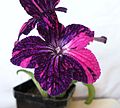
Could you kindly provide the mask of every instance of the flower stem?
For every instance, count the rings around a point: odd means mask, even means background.
[[[91,104],[95,96],[95,89],[93,85],[91,84],[84,84],[88,89],[88,97],[85,102],[85,104]]]
[[[17,71],[17,75],[19,72],[24,72],[30,76],[35,85],[42,96],[43,97],[48,97],[48,94],[42,89],[40,85],[35,78],[33,73],[29,71],[22,69],[21,69]]]

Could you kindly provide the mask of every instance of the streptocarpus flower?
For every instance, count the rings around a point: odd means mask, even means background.
[[[24,68],[35,68],[35,72],[34,74],[36,79],[44,90],[48,92],[48,94],[53,96],[58,95],[64,92],[70,85],[73,79],[84,83],[90,84],[94,82],[99,78],[100,74],[100,68],[95,56],[94,55],[91,51],[86,48],[85,48],[88,44],[94,40],[94,32],[92,31],[88,28],[82,25],[78,24],[74,24],[70,25],[65,28],[62,24],[58,23],[56,32],[49,29],[48,34],[49,32],[49,38],[45,38],[49,40],[44,41],[38,36],[31,36],[24,39],[23,39],[16,44],[13,50],[11,61],[14,64],[20,66]],[[50,41],[49,43],[47,42]]]
[[[20,30],[18,39],[19,41],[20,36],[23,34],[28,35],[31,30],[34,29],[36,24],[37,24],[37,28],[42,30],[42,28],[40,27],[44,26],[44,30],[42,31],[45,31],[45,29],[50,28],[54,30],[55,25],[59,22],[58,21],[55,11],[57,11],[66,12],[67,10],[66,8],[62,7],[55,8],[55,6],[61,1],[59,0],[20,0],[20,2],[23,7],[30,16],[32,16],[32,18],[28,20],[28,21],[24,23]]]

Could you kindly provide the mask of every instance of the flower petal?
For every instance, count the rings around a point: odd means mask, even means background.
[[[67,26],[65,32],[65,33],[61,42],[63,44],[61,45],[65,47],[62,48],[72,48],[70,49],[76,48],[80,49],[86,47],[90,41],[93,41],[94,37],[93,39],[94,35],[94,32],[92,31],[88,28],[82,25],[78,24],[74,24]]]
[[[76,49],[72,50],[70,50],[66,53],[68,54],[72,57],[79,62],[85,71],[86,76],[87,74],[87,79],[88,79],[87,83],[90,84],[94,82],[99,78],[100,74],[100,68],[95,56],[94,55],[90,50],[84,48],[80,50],[74,50]],[[80,77],[79,76],[80,73],[76,71],[74,74],[74,79],[80,81],[81,81]]]
[[[59,3],[60,0],[20,0],[21,5],[22,5],[28,14],[34,17],[39,17],[40,14],[47,11],[52,9],[56,7],[55,6]]]
[[[61,1],[59,0],[52,0],[54,5],[54,7]]]
[[[38,66],[38,64],[40,65],[44,65],[43,63],[49,59],[50,55],[52,52],[52,50],[48,47],[47,47],[45,42],[43,40],[42,41],[40,37],[35,36],[31,36],[29,37],[28,37],[22,40],[16,44],[13,50],[12,59],[11,57],[11,62],[15,65],[16,65],[20,66],[24,68],[34,68]]]
[[[28,35],[32,29],[34,29],[37,22],[37,20],[33,18],[30,19],[26,22],[25,22],[21,28],[19,34],[19,38],[22,34],[27,35]]]
[[[39,14],[40,13],[42,12],[42,10],[39,5],[38,2],[37,4],[35,0],[20,0],[20,2],[23,7],[29,15],[33,16],[37,16],[38,18]]]
[[[61,36],[63,35],[65,29],[63,24],[62,26],[62,24],[58,22],[57,18],[54,18],[50,20],[47,20],[50,18],[46,19],[46,22],[42,21],[38,23],[37,27],[39,34],[47,41],[45,42],[51,43],[55,46],[56,43],[57,45],[59,41],[58,41]],[[54,20],[55,19],[57,20]],[[46,23],[47,22],[49,23]]]
[[[45,68],[43,69],[45,70],[41,70],[41,67],[36,68],[35,71],[35,77],[36,79],[40,84],[43,89],[48,92],[49,95],[54,96],[58,95],[66,91],[70,85],[72,81],[72,77],[73,73],[68,71],[70,71],[70,69],[72,69],[71,65],[68,64],[71,64],[70,61],[67,61],[68,60],[70,60],[67,57],[68,56],[64,57],[66,56],[63,57],[59,56],[55,57],[55,56],[51,58],[51,61],[48,61]],[[66,57],[68,59],[66,60]]]
[[[85,83],[89,82],[88,81],[87,76],[84,69],[80,63],[72,57],[70,55],[66,54],[65,56],[64,54],[65,60],[65,66],[63,63],[63,66],[64,68],[69,67],[68,72],[72,73],[73,76],[73,80],[76,80],[76,79],[74,79],[75,75],[77,79],[78,78],[79,78],[79,81],[81,81]]]
[[[29,28],[26,30],[24,32],[24,29],[26,29],[26,26],[24,25],[27,25],[27,23],[25,23],[20,31],[19,38],[22,33],[22,30],[24,33],[23,34],[27,35],[34,27],[37,22],[37,29],[39,33],[42,37],[49,38],[47,35],[47,37],[44,35],[48,34],[50,28],[53,32],[58,29],[57,27],[59,26],[59,22],[57,16],[55,12],[56,10],[66,12],[66,8],[58,7],[60,8],[55,8],[55,6],[61,1],[59,0],[20,0],[20,2],[29,15],[33,16],[34,21],[35,19],[35,24],[30,24],[33,26],[31,27],[32,26],[27,26]]]

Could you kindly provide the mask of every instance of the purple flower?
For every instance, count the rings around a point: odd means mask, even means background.
[[[28,21],[24,23],[20,30],[18,39],[19,41],[20,36],[23,34],[28,35],[33,28],[34,30],[36,23],[37,25],[37,29],[41,29],[42,26],[44,26],[44,32],[45,30],[45,29],[50,28],[54,30],[53,26],[54,28],[57,22],[58,23],[57,15],[56,15],[55,11],[59,11],[66,12],[67,9],[62,7],[55,8],[55,6],[61,1],[59,0],[20,0],[20,2],[23,7],[30,16],[32,16],[32,18],[28,20]]]
[[[69,87],[72,82],[72,80],[76,80],[81,82],[90,84],[94,82],[99,78],[100,74],[100,68],[95,56],[94,55],[91,51],[86,48],[85,48],[88,44],[94,40],[94,31],[92,31],[88,28],[84,26],[79,24],[75,24],[69,25],[66,27],[59,23],[57,23],[55,31],[50,28],[46,30],[41,32],[39,29],[39,31],[41,35],[46,37],[47,36],[47,38],[45,38],[45,41],[43,40],[38,36],[30,36],[23,39],[16,44],[13,50],[11,61],[14,65],[16,65],[20,66],[24,68],[35,68],[35,72],[34,74],[36,79],[44,90],[48,92],[48,94],[53,96],[58,95],[62,93]]]

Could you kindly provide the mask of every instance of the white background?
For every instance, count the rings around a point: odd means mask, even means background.
[[[97,58],[100,63],[101,69],[102,74],[99,80],[95,83],[97,95],[95,96],[100,97],[109,97],[113,98],[120,99],[120,91],[119,93],[120,87],[120,34],[120,0],[61,0],[61,2],[58,6],[64,6],[68,8],[68,12],[67,14],[63,13],[58,13],[59,20],[65,25],[67,25],[73,23],[79,23],[89,27],[93,30],[95,31],[96,36],[100,36],[102,35],[107,36],[108,40],[107,44],[105,45],[101,43],[93,42],[95,43],[90,44],[89,48],[93,51]],[[16,66],[15,66],[10,63],[11,54],[14,43],[14,41],[16,41],[19,30],[22,24],[32,17],[28,15],[27,14],[22,7],[19,2],[19,0],[1,0],[0,3],[0,108],[15,108],[15,100],[13,96],[13,93],[12,88],[18,84],[30,78],[26,75],[22,73],[21,74],[17,76],[16,74],[16,70],[21,68]],[[85,96],[87,92],[86,88],[84,87],[80,84],[78,84],[78,86],[77,90],[78,96]],[[36,35],[37,34],[36,30],[35,30],[30,33]]]

